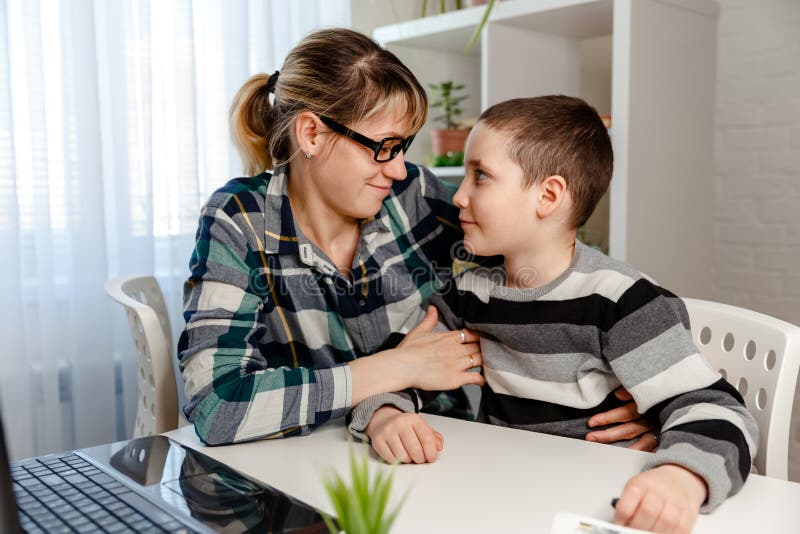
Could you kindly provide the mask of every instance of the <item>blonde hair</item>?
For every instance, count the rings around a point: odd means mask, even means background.
[[[230,115],[232,138],[243,159],[245,173],[252,176],[291,159],[291,129],[298,114],[305,111],[327,116],[343,124],[350,125],[369,118],[377,112],[398,103],[405,106],[405,112],[411,123],[412,133],[416,133],[426,121],[428,104],[426,92],[414,75],[395,55],[364,35],[348,29],[336,28],[316,31],[307,36],[290,51],[285,60],[274,87],[274,101],[270,103],[268,84],[269,76],[265,74],[253,75],[238,91],[231,106]]]

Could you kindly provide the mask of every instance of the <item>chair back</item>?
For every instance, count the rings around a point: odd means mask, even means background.
[[[169,318],[163,296],[157,280],[151,276],[134,276],[117,278],[107,281],[105,287],[107,294],[114,300],[123,305],[126,311],[137,355],[139,397],[134,437],[139,437],[158,434],[177,428],[178,424],[178,409],[177,388],[172,362],[173,351]]]
[[[687,298],[684,301],[689,314],[693,339],[709,362],[740,392],[749,410],[758,424],[760,435],[757,454],[753,463],[760,474],[787,480],[791,415],[800,361],[800,327],[754,311],[719,303]]]

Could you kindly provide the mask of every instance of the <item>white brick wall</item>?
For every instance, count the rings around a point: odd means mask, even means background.
[[[800,0],[720,0],[715,154],[714,257],[715,282],[714,291],[716,300],[754,309],[800,325],[800,169]],[[790,479],[800,482],[800,398],[798,394],[793,413],[793,442],[790,454]]]

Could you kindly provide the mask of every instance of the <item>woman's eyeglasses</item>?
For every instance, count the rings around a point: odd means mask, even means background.
[[[406,138],[398,137],[390,137],[384,138],[379,141],[375,141],[339,123],[328,117],[320,115],[319,117],[321,121],[334,131],[349,138],[373,151],[375,162],[387,162],[393,159],[401,152],[406,153],[416,135],[412,135]]]

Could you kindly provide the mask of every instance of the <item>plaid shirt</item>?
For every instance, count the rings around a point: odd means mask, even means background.
[[[305,433],[333,418],[345,415],[351,406],[352,385],[348,361],[396,346],[424,315],[423,305],[449,275],[452,247],[462,238],[457,211],[450,202],[454,191],[426,169],[406,163],[407,179],[394,183],[377,216],[364,220],[350,278],[340,273],[326,255],[295,227],[287,194],[288,168],[280,165],[273,173],[234,179],[213,194],[202,210],[190,267],[191,275],[184,285],[184,317],[187,323],[179,341],[178,354],[190,401],[183,409],[204,443],[220,444]],[[466,398],[439,397],[432,411],[464,410]],[[409,393],[392,394],[410,399],[418,411],[424,401]]]

